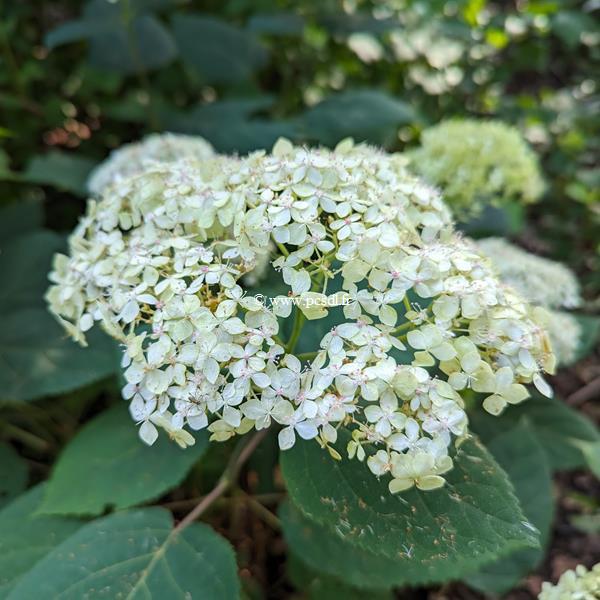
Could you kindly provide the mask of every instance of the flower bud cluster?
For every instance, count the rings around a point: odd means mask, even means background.
[[[489,257],[498,275],[503,282],[512,287],[524,298],[532,304],[548,309],[544,324],[547,331],[558,363],[567,365],[575,360],[582,333],[580,324],[572,314],[558,309],[565,308],[570,309],[581,305],[580,287],[574,273],[562,264],[530,253],[500,238],[486,238],[477,242],[477,246],[482,253]]]
[[[534,202],[543,194],[544,186],[536,156],[516,129],[500,122],[455,119],[443,122],[424,131],[421,138],[421,146],[409,154],[412,169],[432,184],[444,189],[444,198],[458,217],[462,218],[478,214],[487,202],[499,202],[507,200],[517,200],[525,204]]]
[[[218,442],[277,422],[281,449],[291,448],[298,438],[315,439],[336,458],[342,458],[333,447],[341,427],[349,431],[348,456],[365,462],[376,476],[388,475],[392,493],[409,488],[432,489],[444,484],[443,474],[452,468],[451,443],[468,432],[462,395],[469,389],[482,394],[485,409],[495,414],[529,396],[524,384],[533,383],[545,394],[551,393],[541,373],[553,370],[554,359],[536,313],[517,294],[499,282],[486,258],[454,232],[449,211],[438,192],[405,171],[397,157],[345,140],[334,151],[297,147],[281,139],[271,153],[257,152],[243,158],[220,157],[155,165],[109,189],[99,201],[90,201],[87,213],[70,239],[70,256],[56,256],[48,298],[51,308],[75,339],[85,343],[85,333],[96,321],[124,346],[124,393],[143,440],[153,444],[161,427],[183,447],[195,441],[189,430],[207,428]],[[272,264],[289,288],[288,295],[268,305],[245,292],[243,280],[271,244],[275,247]],[[317,342],[309,358],[294,354],[296,337],[280,341],[280,320],[293,316],[297,325],[337,312],[342,321]]]
[[[92,196],[100,196],[105,189],[143,171],[153,163],[159,162],[164,163],[174,162],[181,159],[188,158],[200,160],[208,158],[214,155],[214,150],[208,142],[200,137],[169,133],[162,134],[151,134],[138,142],[127,144],[112,152],[109,157],[93,170],[88,180],[87,188]]]

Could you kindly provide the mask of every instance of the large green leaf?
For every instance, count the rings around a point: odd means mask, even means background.
[[[228,542],[206,525],[195,523],[180,532],[173,530],[171,514],[159,507],[117,513],[89,523],[53,550],[19,581],[9,596],[9,600],[31,600],[35,598],[70,600],[116,598],[126,598],[130,600],[232,600],[239,597],[240,590],[234,554]]]
[[[116,344],[97,328],[89,333],[89,347],[83,349],[67,337],[64,331],[47,310],[40,308],[21,309],[3,313],[3,326],[0,330],[0,400],[9,401],[28,401],[47,396],[71,391],[109,376],[117,371],[119,364]]]
[[[290,547],[287,559],[287,573],[290,580],[297,589],[305,593],[310,600],[362,600],[366,597],[370,600],[393,600],[392,591],[381,589],[367,589],[363,584],[359,587],[352,586],[347,577],[342,579],[329,576],[318,570],[310,567],[301,559],[295,555]],[[280,515],[288,522],[288,513],[293,513],[293,518],[303,519],[298,512],[290,503],[286,502],[281,506]],[[317,550],[317,553],[324,557],[326,563],[332,558],[333,554],[324,554]],[[310,563],[314,562],[310,556]],[[287,528],[287,522],[283,526]],[[286,537],[289,546],[289,538]]]
[[[581,333],[577,350],[576,351],[574,360],[571,362],[575,363],[586,357],[595,350],[600,340],[600,318],[595,316],[585,315],[573,315],[580,327]]]
[[[174,41],[168,29],[155,17],[151,15],[140,15],[134,19],[129,26],[116,28],[109,34],[97,37],[91,39],[89,60],[92,65],[127,75],[161,68],[171,63],[177,55],[177,49]]]
[[[78,520],[59,517],[40,516],[36,514],[43,492],[44,484],[35,487],[13,501],[0,512],[0,598],[6,598],[11,589],[27,571],[56,546],[72,534],[81,526],[82,522]],[[40,599],[44,596],[34,596]]]
[[[322,16],[319,20],[320,24],[336,35],[349,35],[356,32],[366,32],[374,34],[381,34],[391,30],[398,29],[400,24],[397,18],[393,17],[383,18],[376,18],[369,12],[357,12],[350,14],[340,11],[336,13],[332,13]]]
[[[50,231],[40,229],[11,239],[6,243],[0,240],[0,276],[4,284],[0,288],[0,309],[4,312],[16,307],[20,308],[41,307],[45,305],[44,296],[49,284],[47,279],[51,264],[53,254],[63,249],[65,244],[62,237]]]
[[[306,21],[302,16],[292,12],[285,12],[266,13],[257,13],[251,16],[248,21],[246,26],[247,30],[254,33],[265,34],[272,36],[300,36],[306,25]]]
[[[296,122],[289,120],[276,120],[254,116],[257,113],[268,109],[273,103],[272,97],[264,96],[235,100],[226,100],[197,106],[187,111],[164,110],[163,121],[169,130],[183,133],[199,135],[209,140],[219,152],[235,152],[244,154],[257,149],[270,149],[279,137],[286,137],[290,139],[297,139],[298,133]]]
[[[326,99],[305,113],[302,118],[308,139],[330,146],[334,145],[344,138],[350,136],[359,141],[366,141],[383,145],[395,139],[397,128],[401,125],[416,121],[416,113],[411,106],[383,92],[375,90],[355,90],[340,93]]]
[[[171,62],[177,54],[176,45],[170,33],[156,17],[145,12],[160,7],[145,3],[113,3],[102,0],[92,0],[86,4],[82,18],[65,23],[53,30],[46,36],[45,43],[50,48],[81,40],[89,40],[89,61],[93,66],[118,72],[125,75],[159,68]]]
[[[497,417],[492,416],[480,409],[474,411],[470,414],[471,428],[484,439],[489,439],[499,432],[512,430],[519,421],[525,417],[547,456],[551,469],[556,470],[577,468],[588,465],[586,450],[600,444],[600,433],[593,423],[559,399],[550,399],[534,394],[530,399],[516,406],[511,406],[501,415]]]
[[[268,56],[267,51],[253,35],[216,18],[194,14],[181,14],[173,17],[173,30],[181,57],[197,71],[205,83],[219,84],[226,83],[235,83],[249,79],[254,72],[266,63]]]
[[[22,179],[28,182],[44,185],[48,185],[83,196],[85,196],[87,192],[85,183],[89,174],[96,164],[94,160],[70,153],[53,150],[46,154],[33,156],[28,163],[26,168],[22,175]]]
[[[525,210],[522,204],[515,201],[506,201],[499,205],[493,205],[486,202],[481,213],[478,216],[469,218],[464,222],[458,224],[459,229],[476,239],[492,236],[513,236],[519,233],[523,228],[525,224]]]
[[[489,440],[485,440],[487,447],[504,470],[508,473],[526,518],[540,531],[541,548],[532,548],[520,550],[496,562],[486,566],[478,573],[467,578],[467,582],[474,587],[486,593],[501,594],[513,588],[523,576],[534,569],[543,558],[551,527],[554,509],[551,473],[547,458],[531,427],[526,421],[520,423],[513,429],[500,434]]]
[[[394,559],[407,584],[455,578],[510,552],[523,547],[534,547],[538,544],[535,528],[525,519],[506,475],[482,445],[475,438],[463,442],[456,455],[454,469],[448,474],[446,487],[425,493],[414,489],[397,495],[390,495],[385,479],[377,480],[363,464],[350,460],[335,461],[315,443],[298,443],[289,451],[282,453],[281,464],[290,497],[305,516],[335,533],[347,543],[355,545],[371,553]],[[343,452],[347,436],[342,434],[339,450]]]
[[[42,226],[43,220],[43,214],[42,205],[40,201],[36,199],[29,199],[11,203],[2,207],[0,211],[0,243],[5,243],[9,240],[22,234],[34,231]]]
[[[4,506],[26,488],[28,473],[27,466],[25,462],[17,453],[11,445],[0,442],[0,509]]]
[[[95,515],[102,514],[107,507],[126,508],[157,498],[180,483],[207,448],[209,438],[204,431],[196,435],[196,444],[184,450],[165,436],[161,436],[153,446],[149,447],[139,439],[136,428],[123,403],[100,415],[84,427],[67,446],[56,463],[47,487],[44,501],[40,509],[41,513],[58,514]]]
[[[345,540],[326,528],[303,516],[301,512],[287,501],[281,507],[279,513],[282,523],[285,540],[292,554],[299,557],[312,569],[327,576],[336,578],[363,590],[386,590],[406,583],[406,571],[403,565],[395,559],[370,552]],[[407,545],[405,556],[411,553]]]

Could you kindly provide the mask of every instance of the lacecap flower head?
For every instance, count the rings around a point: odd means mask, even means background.
[[[420,147],[408,153],[411,168],[432,184],[440,187],[448,204],[459,219],[479,214],[485,204],[513,200],[526,204],[535,202],[545,190],[536,154],[531,150],[517,129],[501,122],[466,119],[452,119],[427,129],[422,134]]]
[[[87,183],[88,191],[94,196],[99,196],[109,187],[127,178],[140,173],[154,163],[168,163],[187,158],[200,160],[214,156],[214,151],[210,143],[200,137],[169,133],[149,135],[139,142],[127,144],[112,152],[108,158],[92,171]]]
[[[395,156],[346,140],[334,150],[299,148],[281,139],[270,153],[256,152],[244,158],[223,157],[155,165],[111,188],[99,201],[94,200],[70,240],[70,256],[57,255],[48,297],[51,309],[75,338],[85,344],[85,333],[96,321],[123,345],[124,393],[143,440],[151,445],[161,429],[183,447],[195,441],[189,430],[208,428],[216,442],[278,423],[280,448],[287,450],[300,439],[316,441],[338,459],[340,454],[334,447],[341,427],[349,432],[348,458],[364,461],[375,475],[388,477],[392,493],[412,487],[431,489],[444,485],[444,474],[452,468],[451,452],[454,441],[468,434],[462,394],[469,389],[482,394],[483,406],[494,415],[529,396],[525,385],[532,382],[544,393],[551,394],[542,372],[554,369],[554,359],[535,310],[497,279],[487,259],[454,232],[449,210],[437,191],[407,172]],[[264,301],[244,290],[244,276],[256,269],[257,259],[271,243],[274,248],[272,265],[287,286],[287,293]],[[293,317],[299,333],[302,322],[324,318],[330,314],[337,324],[315,343],[311,356],[295,356],[296,336],[281,340],[280,321]]]

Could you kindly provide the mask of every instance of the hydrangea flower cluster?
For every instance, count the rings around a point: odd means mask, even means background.
[[[546,582],[542,583],[542,590],[538,597],[539,600],[597,600],[600,596],[600,562],[589,570],[583,565],[578,566],[573,570],[569,570],[563,573],[556,585]]]
[[[544,187],[536,155],[528,146],[517,129],[500,122],[455,119],[443,122],[424,131],[421,138],[421,146],[408,154],[413,169],[431,183],[440,187],[444,192],[444,198],[459,218],[475,215],[481,211],[485,203],[512,200],[528,203],[536,201],[543,193]]]
[[[94,196],[100,196],[105,189],[143,171],[153,163],[173,162],[185,158],[193,158],[200,160],[214,156],[214,150],[208,142],[200,137],[169,133],[148,135],[142,140],[138,142],[127,144],[112,152],[109,157],[93,170],[88,180],[88,190]]]
[[[573,272],[561,263],[537,256],[511,244],[502,238],[487,238],[477,242],[478,249],[489,258],[501,280],[518,291],[520,295],[532,304],[549,309],[545,325],[552,345],[553,351],[559,364],[571,364],[575,359],[582,335],[581,326],[572,314],[559,309],[563,308],[570,309],[578,307],[581,303],[581,298],[579,284]]]
[[[315,439],[337,459],[341,455],[332,447],[341,427],[349,431],[348,457],[364,461],[376,476],[390,476],[389,488],[393,493],[415,486],[425,490],[442,486],[444,473],[452,468],[452,441],[467,435],[467,419],[461,394],[470,389],[483,394],[483,406],[494,415],[529,396],[525,384],[533,382],[544,394],[551,392],[541,373],[554,370],[554,359],[537,313],[514,292],[499,282],[486,258],[454,232],[450,212],[437,191],[403,170],[399,157],[344,140],[334,151],[297,147],[281,139],[270,153],[256,152],[244,158],[219,157],[150,165],[144,173],[122,181],[99,200],[90,200],[86,215],[70,239],[70,256],[57,255],[47,297],[51,308],[74,338],[85,344],[85,333],[96,321],[123,345],[124,395],[144,441],[153,444],[162,428],[182,447],[195,442],[190,430],[207,428],[217,442],[278,423],[280,448],[290,449],[298,438]],[[290,289],[265,303],[243,290],[243,277],[252,271],[270,243],[275,249],[272,264]],[[293,354],[303,321],[325,317],[336,310],[342,321],[317,342],[310,356]],[[280,320],[293,316],[294,332],[285,343],[280,338]]]
[[[439,25],[429,22],[422,25],[416,29],[409,28],[396,30],[390,34],[390,41],[394,55],[399,62],[409,63],[407,77],[409,81],[420,86],[428,95],[439,95],[450,91],[462,82],[465,74],[461,64],[461,60],[467,51],[466,45],[457,39],[451,38],[444,34]]]

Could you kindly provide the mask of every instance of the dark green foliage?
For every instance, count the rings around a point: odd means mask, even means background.
[[[281,461],[284,478],[292,501],[309,520],[324,528],[332,537],[332,550],[339,559],[346,543],[355,565],[353,577],[358,578],[358,568],[362,568],[365,579],[369,577],[369,561],[381,556],[387,564],[396,563],[398,572],[390,575],[397,584],[424,583],[458,577],[514,549],[538,545],[536,528],[524,519],[507,477],[483,446],[475,440],[468,440],[460,447],[455,458],[455,468],[447,475],[448,483],[444,488],[430,492],[421,492],[415,489],[391,497],[385,480],[374,481],[366,466],[356,461],[336,461],[314,444],[297,444],[293,449],[282,454]],[[341,575],[333,569],[340,569],[343,561],[332,564],[330,574]],[[313,542],[323,551],[314,535]],[[343,452],[343,443],[338,449]]]

